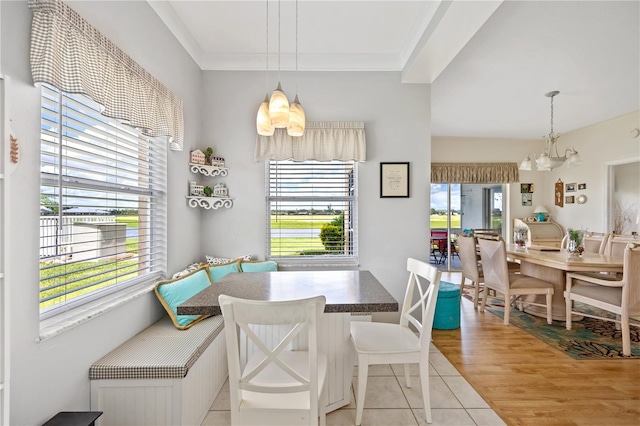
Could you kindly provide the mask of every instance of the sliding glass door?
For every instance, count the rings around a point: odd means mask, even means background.
[[[503,234],[503,214],[504,210],[503,195],[503,185],[497,184],[467,184],[452,183],[448,184],[431,184],[431,203],[430,226],[431,230],[430,253],[430,261],[441,269],[460,270],[460,261],[457,253],[456,234],[462,231],[475,229],[494,230],[499,234]]]

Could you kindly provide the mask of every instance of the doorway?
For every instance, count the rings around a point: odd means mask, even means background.
[[[456,237],[459,232],[475,229],[491,229],[503,234],[504,192],[503,185],[489,184],[468,184],[452,183],[450,184],[431,184],[431,203],[430,226],[431,231],[430,252],[430,261],[440,269],[448,271],[456,271],[461,269],[457,250]]]

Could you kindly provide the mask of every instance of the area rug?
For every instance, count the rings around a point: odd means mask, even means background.
[[[632,352],[631,356],[623,356],[622,351],[622,344],[621,331],[615,329],[615,323],[586,317],[579,321],[572,321],[572,330],[566,330],[566,322],[554,320],[552,325],[547,324],[546,319],[528,314],[512,307],[510,313],[510,324],[516,326],[549,345],[575,359],[621,359],[640,358],[640,327],[631,326],[631,340]],[[485,309],[503,319],[504,309],[503,300],[489,296]],[[575,302],[575,310],[599,315],[599,309]],[[473,301],[474,290],[466,287],[463,293],[463,298]],[[483,299],[481,294],[479,301]]]

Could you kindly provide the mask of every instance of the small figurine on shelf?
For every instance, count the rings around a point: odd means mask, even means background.
[[[210,164],[211,166],[223,168],[225,167],[225,159],[222,157],[211,157]]]
[[[208,197],[211,197],[213,192],[212,188],[208,186],[205,186],[203,190],[204,194]]]
[[[189,192],[190,196],[203,196],[204,194],[204,187],[201,185],[197,184],[197,182],[193,181],[190,182],[190,187]]]
[[[211,164],[211,158],[213,153],[213,149],[210,147],[208,147],[203,153],[205,157],[205,163],[203,163],[208,165]]]
[[[228,190],[225,185],[226,184],[221,183],[214,185],[214,191],[213,189],[214,196],[219,197],[228,197]]]
[[[206,164],[205,158],[205,154],[200,150],[199,149],[197,150],[191,151],[190,156],[190,162],[194,164]]]

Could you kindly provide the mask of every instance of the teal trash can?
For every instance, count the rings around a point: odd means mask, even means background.
[[[445,330],[455,329],[460,327],[460,302],[461,292],[460,285],[458,285],[446,282],[441,282],[437,298],[436,305],[433,327],[434,329]]]

